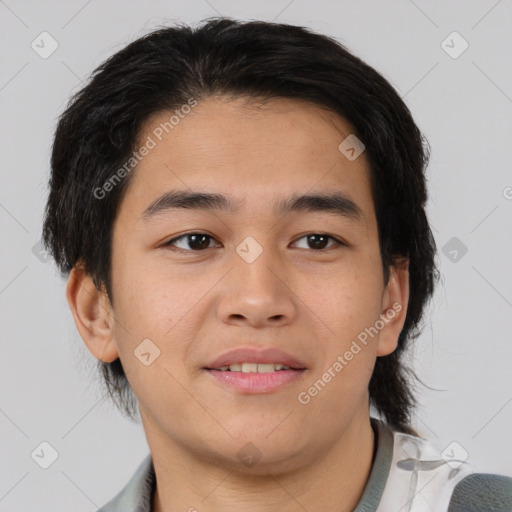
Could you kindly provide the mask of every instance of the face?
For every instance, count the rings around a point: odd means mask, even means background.
[[[353,425],[368,418],[368,385],[376,357],[393,351],[403,320],[393,303],[404,295],[404,280],[394,272],[387,287],[384,282],[368,163],[363,152],[355,161],[337,148],[354,131],[348,123],[331,112],[302,102],[280,99],[256,106],[245,99],[209,98],[199,103],[159,140],[154,130],[169,120],[169,112],[152,117],[140,135],[141,146],[151,137],[156,144],[138,165],[118,211],[114,226],[112,256],[113,318],[112,334],[103,348],[104,361],[119,356],[137,399],[148,439],[153,445],[172,446],[220,464],[239,464],[239,450],[251,442],[263,456],[258,468],[306,464],[325,451]],[[220,355],[237,348],[276,348],[295,358],[305,370],[286,372],[293,377],[276,387],[249,391],[232,385],[205,368]],[[183,208],[159,198],[172,191],[197,192],[226,195],[235,208]],[[278,207],[294,195],[342,195],[336,206],[304,201],[287,210]],[[369,336],[383,313],[394,309],[395,315],[375,335]]]

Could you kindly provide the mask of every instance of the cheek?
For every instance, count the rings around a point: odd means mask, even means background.
[[[128,269],[127,265],[119,267],[117,295],[119,299],[116,303],[115,314],[117,322],[116,333],[120,340],[119,347],[124,364],[138,366],[138,361],[132,356],[142,342],[148,339],[156,346],[161,355],[155,361],[156,367],[163,366],[181,374],[186,371],[185,366],[189,351],[205,317],[205,296],[215,281],[206,276],[204,278],[172,274],[166,268],[141,264],[134,269]],[[169,377],[164,374],[162,378]]]
[[[375,363],[377,349],[378,333],[374,327],[379,318],[381,311],[383,287],[381,281],[380,267],[369,263],[363,266],[364,260],[359,260],[360,265],[355,264],[336,274],[337,278],[329,280],[323,292],[316,290],[316,303],[311,305],[311,309],[318,312],[322,321],[318,324],[322,330],[319,334],[319,340],[322,344],[325,352],[325,357],[320,368],[315,373],[315,377],[328,382],[330,392],[325,393],[325,398],[332,392],[330,400],[338,401],[338,397],[361,398],[365,392]]]
[[[165,328],[170,329],[179,317],[181,307],[183,303],[183,292],[180,282],[165,278],[165,269],[152,264],[139,253],[135,258],[135,251],[128,248],[123,252],[128,256],[116,260],[113,265],[112,279],[114,290],[116,318],[125,326],[128,331],[138,337],[143,336],[148,337],[155,336]]]
[[[361,331],[375,323],[381,312],[381,307],[383,290],[380,273],[376,272],[369,266],[360,266],[352,265],[331,274],[330,279],[326,280],[316,288],[309,301],[311,308],[319,312],[319,316],[325,321],[326,326],[330,328],[331,334],[344,343],[357,336]]]
[[[117,322],[116,333],[121,360],[129,382],[141,405],[148,410],[156,411],[164,404],[179,404],[181,400],[185,400],[184,392],[179,383],[186,380],[186,369],[184,365],[189,341],[192,337],[183,329],[188,329],[187,314],[191,309],[189,302],[193,297],[185,298],[178,288],[171,288],[168,283],[156,278],[149,272],[142,272],[138,274],[127,272],[121,279],[122,284],[118,286],[119,292],[115,313]]]
[[[330,299],[323,302],[320,316],[322,320],[318,326],[326,325],[326,329],[318,330],[317,342],[322,345],[324,353],[319,365],[314,371],[309,380],[312,401],[319,412],[328,409],[332,415],[331,419],[335,422],[339,411],[354,411],[365,398],[376,358],[378,335],[371,329],[379,318],[381,301],[373,283],[365,284],[347,279],[344,285],[340,282],[337,289],[333,290]]]

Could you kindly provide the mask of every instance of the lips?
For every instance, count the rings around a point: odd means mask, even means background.
[[[256,349],[255,348],[239,348],[223,353],[207,364],[204,368],[210,370],[216,369],[233,364],[242,363],[251,363],[262,364],[269,363],[280,364],[295,369],[306,369],[306,365],[299,359],[276,348]]]

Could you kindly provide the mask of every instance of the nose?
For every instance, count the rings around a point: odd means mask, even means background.
[[[255,261],[248,263],[235,254],[234,267],[223,282],[218,307],[218,316],[226,323],[237,325],[245,325],[257,328],[282,326],[291,323],[297,314],[297,298],[293,291],[293,287],[288,273],[279,264],[269,249],[265,249]]]

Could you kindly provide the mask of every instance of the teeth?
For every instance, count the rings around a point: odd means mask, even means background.
[[[274,364],[270,363],[266,364],[257,364],[257,372],[260,373],[267,373],[276,371],[275,366]],[[244,371],[244,369],[242,366],[242,371]]]
[[[234,364],[223,366],[217,369],[220,371],[227,371],[249,373],[268,373],[281,370],[288,370],[292,368],[281,364],[266,363],[262,364],[250,363],[240,363],[238,364]]]

